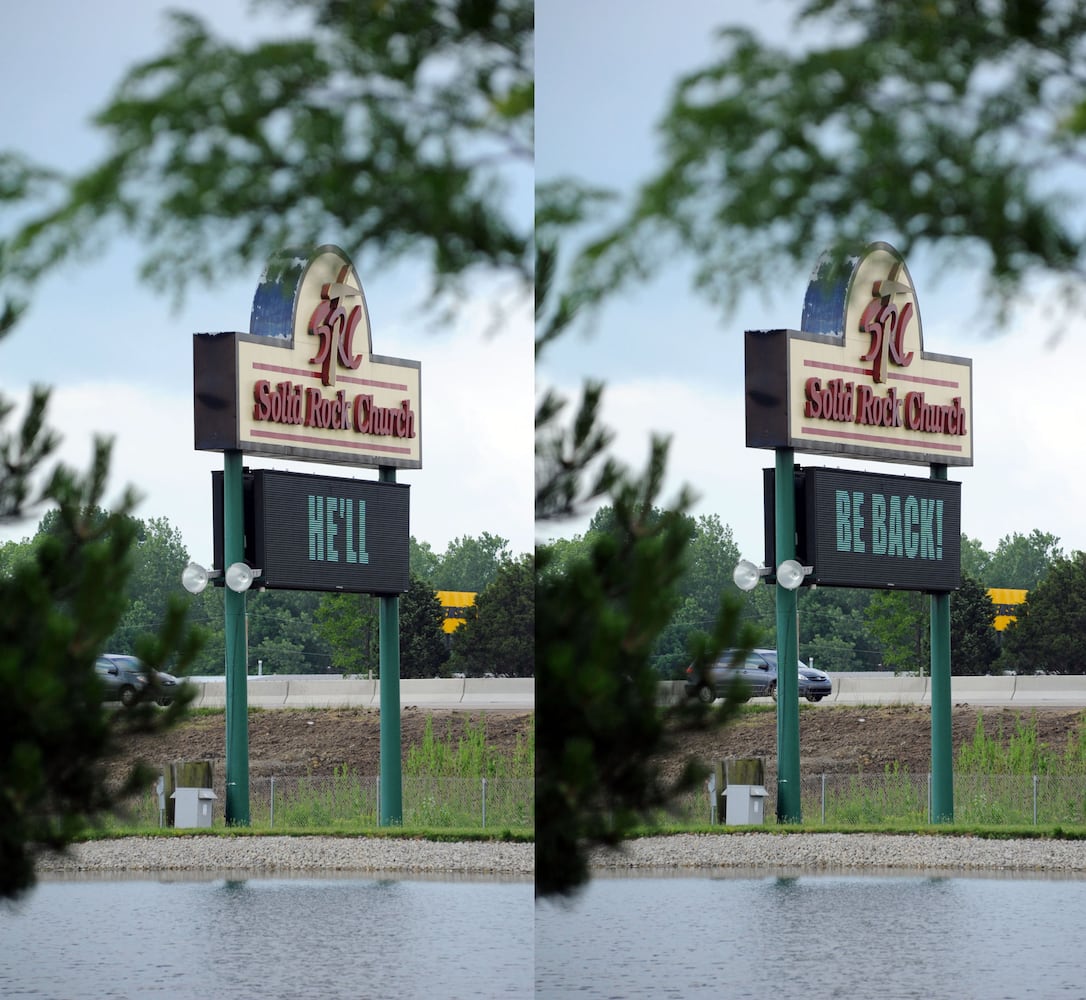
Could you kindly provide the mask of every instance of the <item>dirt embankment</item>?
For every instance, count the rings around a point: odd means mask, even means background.
[[[800,741],[801,769],[804,774],[880,774],[895,762],[916,775],[931,771],[931,710],[922,706],[845,707],[818,706],[800,709]],[[1046,745],[1056,754],[1061,756],[1070,736],[1078,731],[1084,715],[1081,709],[1013,709],[997,707],[978,708],[962,704],[952,708],[952,742],[955,761],[961,747],[974,741],[978,718],[982,719],[986,737],[1007,744],[1020,721],[1035,727],[1038,743]],[[734,757],[765,757],[767,776],[776,774],[777,740],[776,714],[772,711],[746,715],[716,732],[683,737],[681,751],[671,756],[667,771],[677,775],[681,756],[692,756],[711,766],[718,760]]]
[[[804,774],[881,773],[894,762],[918,774],[931,769],[931,709],[917,706],[853,707],[811,706],[800,708],[801,767]],[[380,715],[376,709],[274,710],[249,713],[250,772],[253,777],[332,773],[343,765],[360,776],[380,773]],[[1078,731],[1083,718],[1082,710],[982,708],[960,705],[953,708],[952,735],[955,760],[960,747],[973,741],[979,715],[989,738],[1008,742],[1020,719],[1036,727],[1038,742],[1061,754],[1069,738]],[[527,739],[535,714],[523,711],[492,711],[476,713],[406,709],[401,716],[401,745],[404,756],[422,742],[427,719],[432,717],[435,738],[456,740],[484,724],[488,745],[511,755],[518,739]],[[764,756],[768,773],[775,776],[777,728],[774,712],[760,712],[744,716],[717,731],[684,736],[665,766],[668,773],[677,774],[684,758],[691,755],[709,765],[729,757]],[[114,766],[117,771],[139,758],[154,766],[177,760],[211,760],[218,774],[225,763],[225,714],[198,715],[167,734],[129,739]]]
[[[380,773],[380,713],[374,709],[257,710],[249,713],[249,763],[251,776],[331,775],[344,765],[357,775],[374,776]],[[225,773],[225,713],[195,715],[167,733],[129,738],[111,768],[115,773],[125,769],[129,763],[140,760],[157,767],[168,762],[186,760],[210,760],[217,775]],[[434,738],[455,742],[484,725],[487,745],[512,756],[518,738],[526,739],[532,725],[533,713],[522,711],[492,711],[477,713],[408,709],[401,714],[401,745],[404,758],[412,747],[422,744],[427,720],[432,717]]]

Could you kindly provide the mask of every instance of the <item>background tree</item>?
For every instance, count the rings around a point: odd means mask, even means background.
[[[974,578],[963,574],[960,590],[952,594],[950,605],[951,617],[951,666],[953,675],[983,675],[989,673],[1000,652],[999,636],[995,628],[995,607],[982,584]]]
[[[661,678],[683,679],[689,662],[688,637],[691,631],[711,629],[719,611],[722,595],[727,594],[738,600],[740,594],[731,579],[739,554],[730,526],[723,524],[716,513],[695,517],[684,513],[691,538],[678,588],[681,603],[668,625],[661,631],[651,661]],[[584,536],[556,540],[549,545],[552,571],[557,562],[567,566],[570,559],[586,556],[590,550],[592,538],[615,530],[616,516],[612,506],[604,504],[595,511]],[[662,519],[669,512],[655,506],[647,516],[652,519]],[[771,597],[767,621],[773,621]]]
[[[963,534],[961,538],[961,571],[963,576],[968,575],[988,586],[1000,586],[989,582],[990,577],[989,571],[992,555],[985,551],[980,540],[970,538]]]
[[[328,648],[331,667],[339,673],[379,676],[379,599],[371,595],[322,594],[313,615],[313,629],[320,643]],[[400,675],[405,678],[433,677],[439,675],[441,666],[448,658],[449,653],[443,629],[444,611],[430,586],[412,575],[409,590],[399,597]]]
[[[524,555],[518,559],[507,561],[498,572],[496,577],[477,598],[477,615],[460,626],[454,635],[451,669],[460,670],[470,675],[480,675],[486,672],[499,673],[515,677],[534,677],[535,652],[534,613],[534,562],[530,556]]]
[[[441,562],[441,556],[434,552],[430,543],[424,541],[420,542],[412,535],[409,540],[409,565],[411,574],[430,583],[434,580]]]
[[[379,675],[379,633],[377,600],[369,595],[329,594],[322,597],[314,616],[314,631],[330,649],[332,669],[344,674],[365,674],[372,670],[374,678]]]
[[[686,565],[681,584],[682,593],[693,600],[704,613],[701,628],[709,627],[718,608],[722,594],[735,591],[732,574],[741,556],[730,526],[723,523],[717,513],[699,515],[694,522],[694,534],[687,552]]]
[[[109,104],[95,118],[107,148],[99,164],[72,178],[37,167],[15,153],[0,157],[0,197],[18,200],[28,223],[9,235],[1,255],[0,289],[6,293],[3,315],[11,324],[31,284],[71,255],[101,243],[119,228],[135,233],[148,250],[142,273],[157,285],[181,293],[192,279],[208,280],[262,263],[283,246],[324,243],[329,232],[355,252],[360,269],[386,265],[405,256],[426,261],[432,279],[431,302],[452,305],[468,278],[476,273],[504,279],[522,294],[532,281],[531,232],[510,191],[519,170],[527,183],[533,156],[533,6],[529,0],[477,3],[458,0],[270,0],[313,12],[311,33],[247,46],[213,37],[197,17],[174,13],[170,45],[162,54],[127,71]]]
[[[985,579],[987,586],[1031,590],[1044,578],[1053,562],[1065,558],[1062,549],[1058,548],[1059,539],[1054,535],[1035,529],[1027,536],[1016,533],[1002,537],[988,564]]]
[[[813,658],[816,668],[835,671],[856,671],[881,669],[882,655],[872,635],[865,613],[873,592],[844,588],[820,587],[813,590],[804,587],[799,594],[799,645],[801,658],[808,662]]]
[[[850,250],[878,233],[906,255],[921,247],[948,269],[979,265],[988,279],[987,303],[1005,307],[1033,277],[1051,278],[1049,300],[1073,311],[1081,303],[1086,247],[1079,222],[1086,189],[1086,82],[1079,71],[1086,53],[1086,10],[1076,3],[1002,2],[986,5],[898,0],[810,0],[798,4],[792,26],[773,33],[790,44],[768,42],[741,28],[722,29],[713,62],[680,78],[660,124],[660,168],[640,187],[622,221],[595,241],[581,260],[583,275],[600,296],[674,258],[677,247],[693,252],[695,285],[728,306],[784,266],[806,271],[822,249]]]
[[[108,641],[109,649],[119,652],[130,652],[137,634],[158,628],[164,620],[169,601],[184,598],[185,592],[180,584],[181,571],[190,559],[180,532],[164,518],[150,518],[135,521],[136,539],[132,554],[132,571],[126,591],[130,603],[118,627]]]
[[[332,669],[331,648],[314,627],[314,617],[322,599],[321,593],[283,590],[255,591],[247,603],[249,625],[248,668],[251,675],[261,669],[266,674],[300,674],[323,673]]]
[[[439,676],[441,667],[450,656],[443,628],[444,610],[430,586],[420,579],[413,577],[410,582],[410,589],[399,599],[400,653],[400,675],[405,678],[425,678]]]
[[[1058,674],[1086,674],[1086,553],[1075,552],[1071,557],[1060,559],[1053,563],[1047,575],[1029,594],[1017,617],[1004,632],[1003,654],[999,662],[1000,666],[1023,673],[1033,673],[1037,670]]]
[[[879,590],[874,592],[865,612],[869,628],[882,650],[882,668],[896,671],[917,671],[924,675],[930,662],[930,609],[928,596],[919,592]]]
[[[435,590],[464,591],[481,593],[496,577],[501,567],[511,557],[507,539],[484,532],[476,538],[464,536],[453,539],[443,554],[432,579]]]

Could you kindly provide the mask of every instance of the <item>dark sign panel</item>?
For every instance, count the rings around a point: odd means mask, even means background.
[[[944,592],[960,588],[960,482],[888,475],[823,468],[805,468],[796,472],[797,558],[814,569],[804,582],[828,586]],[[767,552],[774,567],[772,528],[772,490],[766,489]]]
[[[401,484],[255,469],[244,474],[245,560],[263,572],[256,585],[272,589],[380,594],[404,593],[409,589],[409,486]],[[222,473],[213,473],[215,524],[215,565],[222,568]]]

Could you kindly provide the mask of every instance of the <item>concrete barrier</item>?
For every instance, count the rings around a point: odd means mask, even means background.
[[[498,707],[514,707],[529,702],[534,706],[534,678],[465,678],[461,706]]]
[[[226,686],[224,681],[210,681],[196,682],[199,690],[197,695],[192,704],[194,708],[224,708],[226,703]]]
[[[436,678],[434,679],[413,679],[401,680],[400,689],[400,697],[401,707],[414,706],[436,707],[447,704],[459,705],[464,696],[465,678]]]
[[[260,679],[249,679],[247,686],[247,702],[249,707],[258,708],[282,708],[287,702],[289,686],[289,681],[264,678]]]
[[[353,680],[316,677],[312,679],[294,678],[289,683],[289,693],[284,707],[295,708],[347,708],[370,707],[378,702],[377,682],[372,680]],[[253,687],[251,682],[249,689],[251,695]]]
[[[1014,694],[1017,678],[1013,676],[962,676],[951,678],[951,699],[953,704],[964,703],[978,705],[997,705],[1010,703]],[[930,690],[927,701],[930,705]]]
[[[685,681],[664,681],[659,684],[657,703],[662,706],[669,706],[678,704],[686,699]]]
[[[272,675],[260,678],[249,677],[247,687],[248,707],[301,709],[308,708],[380,708],[380,689],[378,680],[344,678],[339,676],[300,675]],[[534,678],[435,678],[431,679],[405,679],[400,682],[400,707],[417,707],[459,709],[501,709],[534,711]],[[226,686],[223,678],[199,677],[188,680],[196,689],[193,708],[223,709],[226,704]]]
[[[1067,707],[1086,706],[1086,676],[1045,675],[1047,676],[1020,676],[1012,678],[1015,682],[1011,704],[1037,707],[1052,706]]]
[[[839,674],[832,677],[836,693],[831,700],[833,704],[851,704],[876,705],[921,703],[927,695],[927,679],[920,677],[892,676],[873,676],[861,674]]]

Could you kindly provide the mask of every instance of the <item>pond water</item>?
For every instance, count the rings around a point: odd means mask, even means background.
[[[543,998],[771,998],[775,1000],[837,998],[996,1000],[1003,998],[1081,998],[1086,996],[1086,969],[1081,940],[1086,920],[1086,881],[933,875],[802,875],[764,877],[650,877],[596,878],[572,904],[542,903],[536,907],[536,996]]]
[[[160,996],[180,1000],[215,998],[362,998],[385,997],[512,998],[533,996],[533,890],[530,881],[406,879],[399,874],[385,878],[294,878],[47,881],[16,906],[0,906],[0,997],[9,998],[131,999]]]

